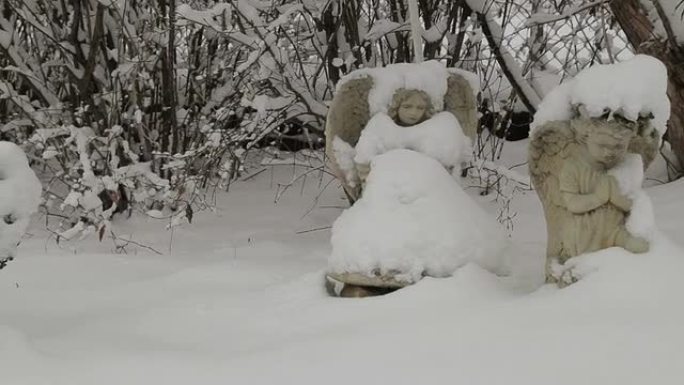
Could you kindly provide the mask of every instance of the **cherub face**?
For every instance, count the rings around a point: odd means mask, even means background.
[[[605,133],[593,133],[587,139],[587,147],[589,154],[595,162],[607,169],[614,167],[622,160],[627,150],[629,143],[629,137],[621,138],[616,138],[615,136]]]
[[[421,122],[425,115],[428,107],[427,102],[421,94],[415,93],[409,96],[398,105],[397,115],[399,122],[404,125],[413,125]]]

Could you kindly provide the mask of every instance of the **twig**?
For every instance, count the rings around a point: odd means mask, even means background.
[[[296,234],[301,234],[318,231],[330,229],[333,227],[331,226],[323,226],[325,227],[321,227],[305,230],[297,231]]]
[[[249,180],[262,173],[268,169],[267,167],[264,167],[260,169],[250,174],[249,174],[239,180],[243,182]]]
[[[149,250],[159,255],[163,255],[164,254],[160,252],[150,246],[145,245],[129,239],[117,237],[114,232],[110,229],[110,234],[117,248],[117,249],[121,249],[123,250],[128,244],[132,244]],[[121,240],[125,242],[127,243],[124,245],[116,245],[116,240]]]
[[[285,184],[278,184],[278,187],[274,201],[276,204],[284,192],[292,186],[296,182],[300,179],[313,172],[324,169],[324,165],[312,168],[301,174],[293,177],[291,181]]]
[[[525,28],[515,32],[520,32],[521,30],[538,26],[551,23],[570,18],[571,17],[586,10],[599,6],[612,0],[596,0],[598,1],[591,2],[575,8],[572,8],[566,11],[559,15],[553,15],[547,14],[543,21],[535,21],[529,22],[529,19],[525,24]]]

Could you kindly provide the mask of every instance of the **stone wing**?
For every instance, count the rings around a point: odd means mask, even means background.
[[[326,141],[326,156],[328,165],[335,176],[342,182],[345,191],[352,202],[356,200],[360,194],[359,187],[351,187],[346,183],[344,173],[340,169],[335,157],[332,144],[335,137],[338,137],[352,146],[356,145],[362,130],[370,119],[368,96],[373,84],[372,78],[368,77],[347,81],[339,87],[334,97],[328,112],[325,129]]]
[[[570,129],[568,122],[556,121],[551,121],[537,128],[533,134],[529,147],[528,156],[528,164],[532,183],[544,207],[547,227],[547,256],[557,256],[561,248],[559,235],[562,231],[561,227],[565,216],[570,215],[560,202],[561,198],[559,176],[564,160],[577,144],[574,131]]]
[[[458,73],[450,72],[447,82],[447,90],[444,96],[444,110],[448,111],[454,114],[462,127],[464,134],[472,140],[474,140],[477,134],[478,124],[478,118],[476,94],[478,90],[474,90],[465,77]]]

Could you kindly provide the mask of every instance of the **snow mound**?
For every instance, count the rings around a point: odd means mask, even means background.
[[[333,152],[340,168],[344,172],[347,183],[352,187],[356,187],[358,180],[355,170],[354,158],[356,154],[355,149],[348,143],[337,136],[333,137]]]
[[[501,261],[501,253],[505,245],[505,238],[499,228],[475,202],[468,196],[451,176],[435,159],[414,151],[400,149],[393,150],[373,158],[364,194],[351,208],[343,212],[333,225],[331,242],[333,250],[329,260],[329,268],[334,272],[356,272],[371,276],[376,272],[395,275],[398,280],[410,283],[416,282],[424,275],[438,277],[449,276],[458,268],[468,262],[475,262],[498,273],[504,273],[506,268]]]
[[[338,90],[345,83],[350,80],[368,77],[373,78],[373,87],[370,91],[368,98],[371,117],[380,112],[386,112],[391,103],[394,93],[401,88],[422,90],[430,96],[434,108],[438,111],[443,109],[443,98],[447,89],[447,80],[449,73],[443,64],[434,60],[421,63],[402,63],[392,64],[385,67],[360,69],[352,72],[341,79],[336,86]]]
[[[632,207],[626,223],[627,230],[633,235],[642,237],[652,242],[656,229],[652,202],[647,194],[641,187],[644,179],[643,162],[641,156],[637,154],[628,154],[623,161],[608,172],[615,177],[618,182],[621,193],[632,200]]]
[[[457,119],[450,112],[441,112],[426,121],[416,125],[405,127],[397,125],[387,114],[379,113],[373,117],[362,132],[356,147],[355,162],[365,164],[369,163],[376,156],[394,149],[409,149],[428,155],[437,160],[445,167],[453,167],[468,159],[471,154],[471,146],[470,139],[465,136]]]
[[[29,223],[30,215],[36,210],[41,198],[42,187],[40,182],[29,166],[26,156],[22,149],[13,143],[9,142],[0,142],[0,215],[2,219],[0,223],[0,261],[9,257],[13,257],[17,246]]]
[[[651,113],[654,117],[651,124],[663,135],[670,112],[670,104],[667,94],[667,71],[665,65],[657,59],[646,55],[637,55],[630,59],[619,63],[604,65],[595,65],[582,71],[574,78],[558,86],[545,97],[538,109],[531,127],[532,130],[548,121],[572,119],[573,115],[572,107],[582,104],[591,117],[603,116],[607,108],[613,112],[618,112],[627,119],[635,121],[640,115],[645,116]]]

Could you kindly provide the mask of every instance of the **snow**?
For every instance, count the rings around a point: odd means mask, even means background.
[[[176,8],[176,12],[179,19],[186,19],[195,23],[202,25],[210,26],[217,31],[222,31],[221,23],[216,21],[215,17],[223,17],[228,20],[231,18],[232,10],[231,5],[226,3],[219,3],[208,9],[200,11],[198,10],[194,10],[189,4],[179,4]]]
[[[401,24],[387,19],[380,19],[375,21],[370,29],[366,34],[364,38],[372,42],[377,40],[386,35],[393,32],[405,31],[410,28],[405,24]]]
[[[449,276],[459,267],[468,262],[479,262],[483,265],[504,272],[506,267],[498,260],[505,245],[503,235],[494,222],[463,190],[443,166],[427,155],[414,151],[401,149],[388,152],[374,158],[362,197],[333,223],[331,243],[333,251],[329,260],[330,269],[335,272],[354,272],[371,276],[376,268],[383,275],[392,272],[400,272],[394,277],[399,281],[411,283],[417,282],[424,275],[439,277]]]
[[[450,276],[457,268],[470,261],[481,262],[483,266],[502,272],[506,271],[499,257],[504,247],[503,237],[493,222],[465,193],[448,171],[460,165],[471,156],[471,142],[464,134],[456,118],[450,112],[442,112],[421,123],[406,127],[398,125],[386,113],[379,113],[372,117],[362,132],[355,149],[338,137],[333,139],[333,148],[340,169],[344,171],[348,183],[353,186],[359,182],[355,179],[355,164],[370,164],[370,170],[362,197],[333,224],[332,235],[333,252],[329,260],[330,271],[360,273],[371,277],[377,271],[384,275],[391,274],[400,282],[415,283],[424,275],[439,277]]]
[[[355,167],[354,158],[356,155],[356,150],[348,143],[336,136],[333,140],[333,151],[339,167],[345,174],[345,179],[349,185],[349,186],[354,187],[358,184],[358,180]]]
[[[381,68],[367,68],[354,71],[340,79],[337,85],[337,89],[350,80],[368,77],[373,78],[373,85],[368,97],[370,116],[373,116],[380,112],[386,112],[391,103],[394,93],[400,88],[421,90],[427,92],[436,111],[443,110],[443,97],[447,89],[448,72],[445,65],[435,60],[431,60],[420,63],[403,63],[391,64]]]
[[[444,35],[448,30],[448,18],[444,18],[439,20],[427,30],[422,33],[422,35],[426,42],[432,43],[441,41]]]
[[[556,87],[561,83],[561,76],[554,71],[550,70],[543,70],[532,68],[530,71],[530,80],[532,85],[539,95],[544,96],[548,94]]]
[[[26,155],[20,147],[10,142],[0,141],[0,216],[3,220],[0,224],[0,264],[7,259],[14,257],[17,245],[20,241],[29,223],[31,214],[36,211],[41,199],[42,185],[29,165]]]
[[[444,167],[454,167],[459,165],[471,156],[471,144],[469,139],[464,135],[460,125],[454,115],[448,112],[442,112],[421,123],[411,126],[405,127],[397,125],[386,113],[380,113],[372,117],[362,132],[356,146],[356,154],[353,160],[357,163],[367,164],[376,156],[393,149],[409,149],[429,155],[440,162]]]
[[[568,120],[573,116],[572,107],[582,104],[590,116],[595,117],[602,116],[608,108],[613,114],[618,112],[630,120],[636,120],[639,116],[654,115],[652,125],[663,135],[670,112],[670,104],[667,94],[667,71],[663,63],[655,58],[645,55],[636,55],[628,60],[613,64],[595,65],[580,72],[575,78],[563,83],[548,94],[540,104],[531,127],[532,130],[546,122],[556,120]]]
[[[649,253],[636,256],[614,248],[575,260],[584,277],[577,283],[563,289],[541,284],[545,228],[541,206],[534,192],[518,195],[512,204],[518,213],[508,255],[516,261],[513,276],[498,277],[473,264],[466,264],[448,278],[425,278],[416,284],[386,296],[361,300],[330,298],[323,289],[323,273],[331,250],[329,230],[304,231],[331,226],[346,202],[341,191],[331,185],[321,193],[328,180],[310,177],[273,203],[277,186],[310,169],[279,164],[245,182],[234,183],[228,194],[217,194],[216,212],[197,213],[192,224],[165,231],[159,221],[135,215],[129,220],[116,216],[111,224],[117,234],[160,251],[163,256],[130,243],[118,255],[112,240],[55,243],[44,230],[44,218],[36,217],[29,230],[33,236],[20,244],[19,257],[0,273],[0,357],[3,385],[218,384],[325,384],[376,383],[490,384],[531,385],[553,383],[560,385],[593,384],[679,384],[684,356],[684,310],[682,306],[684,251],[681,235],[683,181],[648,188],[660,230]],[[502,158],[510,158],[510,166],[524,159],[526,141],[507,143]],[[473,195],[486,209],[492,198]]]
[[[628,154],[622,163],[612,168],[609,173],[617,179],[621,193],[632,200],[632,206],[631,211],[626,223],[626,228],[631,234],[642,237],[652,242],[656,230],[652,204],[651,200],[641,187],[644,179],[643,162],[641,156],[637,154]]]
[[[530,16],[525,22],[525,27],[533,27],[539,25],[561,20],[584,11],[594,8],[602,4],[605,0],[598,0],[583,4],[581,6],[577,5],[568,7],[560,14],[552,14],[541,12],[535,13]]]

